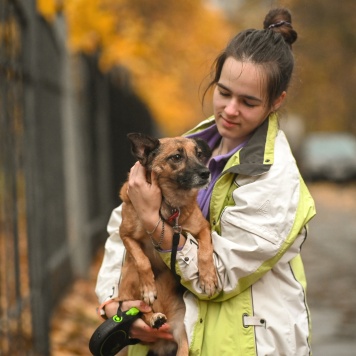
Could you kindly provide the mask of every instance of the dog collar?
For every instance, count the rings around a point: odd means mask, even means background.
[[[167,222],[172,223],[174,219],[175,220],[179,220],[178,219],[180,215],[180,210],[179,208],[175,208],[173,209],[172,210],[172,214],[167,220]],[[177,221],[174,222],[177,223]]]
[[[179,224],[180,210],[179,208],[172,208],[172,213],[170,217],[165,220],[170,224],[171,224],[174,232],[175,234],[179,234],[182,232],[182,228]],[[174,221],[174,224],[172,225],[172,224]]]

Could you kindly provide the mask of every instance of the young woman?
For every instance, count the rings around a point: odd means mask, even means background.
[[[193,236],[181,236],[177,258],[177,271],[181,278],[181,282],[187,289],[184,297],[186,305],[185,325],[190,345],[190,355],[214,356],[219,355],[310,355],[310,317],[306,301],[306,283],[300,251],[307,234],[307,223],[315,214],[314,203],[301,177],[285,136],[278,126],[277,111],[284,102],[294,66],[292,46],[298,34],[293,30],[289,11],[285,9],[273,9],[266,15],[263,30],[248,29],[235,36],[216,60],[213,80],[210,85],[214,89],[213,98],[214,116],[206,120],[189,132],[187,136],[204,138],[214,151],[208,164],[212,177],[209,187],[200,191],[198,198],[202,211],[211,224],[215,263],[218,274],[220,291],[209,300],[199,288],[197,264],[197,243]],[[116,313],[119,304],[112,301],[117,295],[124,250],[118,231],[121,219],[119,206],[113,213],[108,228],[110,235],[107,241],[104,260],[99,274],[96,290],[101,306],[101,313],[110,316]],[[161,196],[153,175],[151,185],[146,182],[144,168],[137,162],[130,171],[129,196],[147,231],[154,230],[160,217]],[[131,327],[131,336],[145,343],[161,338],[171,339],[169,323],[158,330],[151,329],[139,319]],[[173,230],[166,225],[160,254],[169,267]],[[149,307],[139,301],[123,302],[122,310],[135,306],[146,312]],[[145,355],[144,345],[130,346],[129,355]],[[160,238],[161,230],[159,225],[152,236],[157,242]]]

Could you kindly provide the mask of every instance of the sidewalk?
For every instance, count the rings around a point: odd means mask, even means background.
[[[342,184],[320,183],[310,185],[310,191],[316,202],[317,215],[309,224],[309,236],[302,248],[302,255],[305,267],[308,285],[307,295],[312,319],[312,342],[313,356],[356,356],[356,277],[355,266],[356,236],[356,221],[355,217],[356,205],[356,184]]]
[[[55,311],[52,318],[52,324],[50,336],[51,342],[51,356],[56,356],[91,355],[88,346],[90,338],[96,327],[102,323],[102,319],[96,314],[97,300],[94,290],[96,281],[96,277],[101,264],[103,252],[101,249],[98,253],[91,267],[88,280],[81,279],[76,281],[70,290]]]
[[[347,327],[340,318],[340,311],[333,311],[328,308],[322,307],[311,307],[311,312],[313,324],[312,344],[313,356],[352,356],[356,355],[356,344],[355,335],[346,336],[340,332],[339,328],[347,328]]]

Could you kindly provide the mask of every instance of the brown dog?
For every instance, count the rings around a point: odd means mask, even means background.
[[[198,190],[207,185],[210,178],[210,173],[205,164],[211,155],[211,151],[206,142],[200,139],[192,139],[180,137],[172,138],[155,139],[142,134],[134,133],[128,135],[134,155],[146,169],[149,177],[152,170],[156,175],[158,184],[162,193],[162,204],[160,212],[162,218],[168,225],[173,211],[180,211],[179,219],[175,221],[182,227],[183,232],[188,232],[197,238],[199,245],[198,255],[199,277],[200,286],[205,293],[210,296],[216,292],[218,283],[213,261],[213,250],[211,242],[210,225],[203,216],[196,201]],[[176,351],[179,356],[188,355],[188,343],[183,321],[185,311],[185,307],[182,296],[183,292],[180,284],[171,271],[162,260],[143,227],[127,194],[127,181],[121,189],[120,196],[123,202],[122,211],[122,222],[120,228],[120,235],[127,251],[122,273],[119,292],[119,301],[141,299],[152,306],[154,312],[142,315],[145,322],[152,327],[158,328],[168,320],[171,326],[176,343],[164,340],[150,345],[150,349],[157,355],[168,355]]]

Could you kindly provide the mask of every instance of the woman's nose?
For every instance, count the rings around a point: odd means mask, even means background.
[[[229,116],[234,116],[238,115],[238,104],[236,100],[235,99],[231,99],[226,105],[224,111],[225,109],[226,114],[231,115]]]

